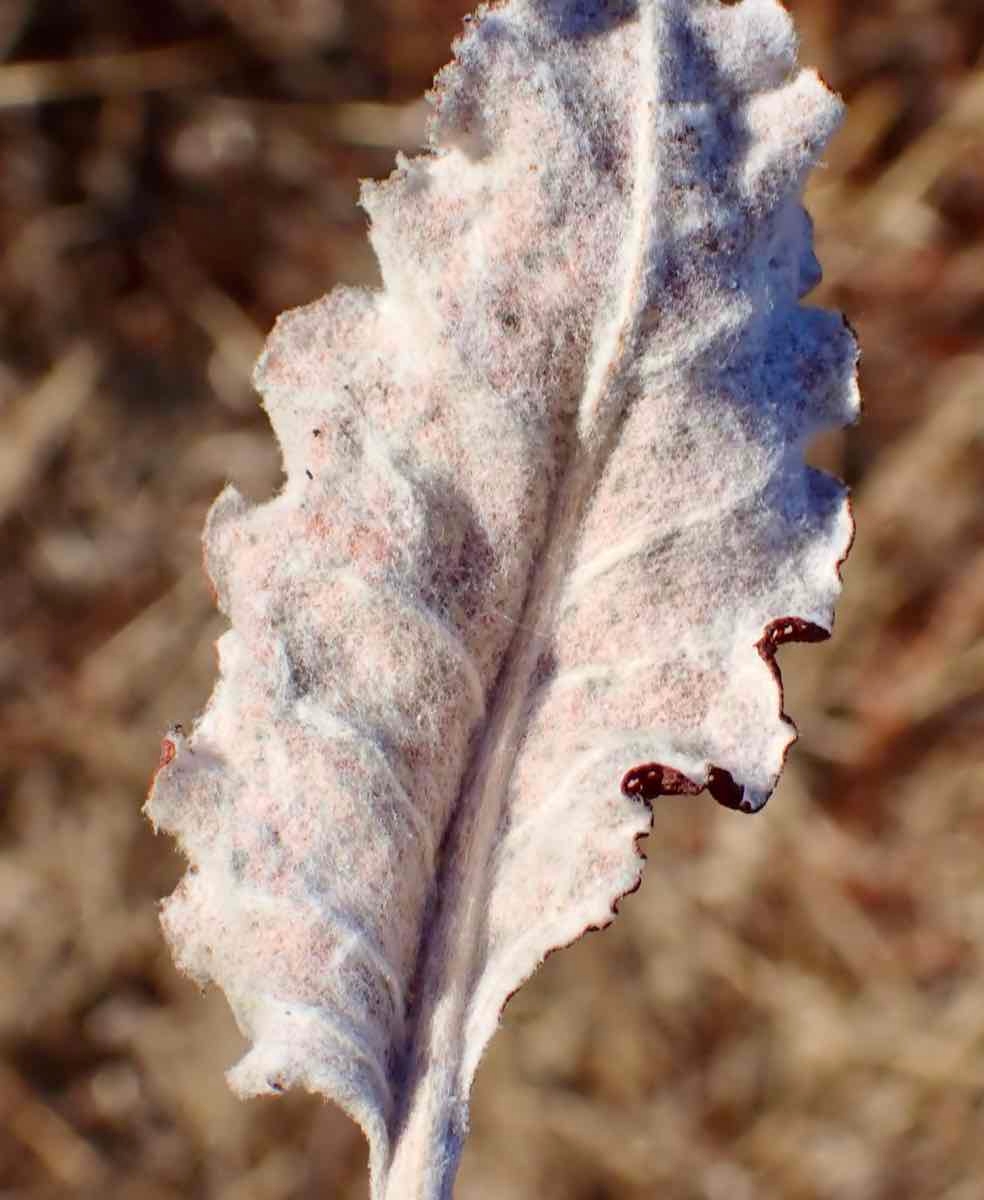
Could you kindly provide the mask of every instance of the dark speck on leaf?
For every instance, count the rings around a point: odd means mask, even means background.
[[[241,849],[235,849],[231,852],[230,859],[230,864],[233,875],[236,879],[242,879],[247,865],[247,855],[245,851]]]

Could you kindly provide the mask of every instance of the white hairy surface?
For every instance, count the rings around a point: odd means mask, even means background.
[[[770,795],[792,737],[770,655],[779,641],[827,631],[852,528],[843,487],[804,465],[803,445],[817,431],[856,416],[855,342],[839,317],[799,304],[819,278],[801,186],[839,120],[841,105],[813,73],[796,70],[792,22],[777,0],[513,0],[471,21],[433,95],[432,151],[363,191],[385,286],[377,293],[341,289],[278,322],[256,375],[285,457],[286,485],[272,502],[252,508],[230,487],[215,503],[206,532],[207,566],[231,628],[220,641],[221,681],[190,738],[171,735],[148,807],[154,823],[176,835],[192,866],[163,915],[178,964],[198,980],[220,984],[253,1048],[230,1075],[243,1095],[301,1085],[337,1100],[367,1131],[375,1200],[447,1198],[464,1136],[471,1079],[507,998],[552,950],[611,920],[616,901],[639,882],[649,798],[708,786],[724,802],[755,811]]]

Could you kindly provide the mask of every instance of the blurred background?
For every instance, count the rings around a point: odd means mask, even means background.
[[[278,487],[280,459],[248,378],[273,316],[342,282],[374,281],[356,179],[388,174],[395,148],[416,149],[423,139],[422,92],[448,55],[466,0],[0,0],[0,1198],[113,1197],[117,1200],[344,1200],[366,1196],[365,1146],[337,1109],[302,1094],[241,1104],[222,1080],[243,1047],[221,994],[202,995],[173,969],[156,923],[155,900],[172,890],[183,866],[168,838],[155,839],[139,810],[167,724],[192,721],[212,686],[214,640],[222,629],[200,568],[199,536],[207,506],[227,479],[259,500]],[[706,798],[659,800],[645,881],[612,929],[554,957],[513,1002],[480,1072],[458,1200],[976,1200],[984,1195],[984,372],[984,3],[979,0],[797,0],[804,55],[851,102],[850,117],[811,186],[826,305],[844,308],[862,339],[865,423],[816,446],[815,457],[854,485],[859,532],[832,642],[782,650],[788,706],[802,733],[776,797],[759,819],[728,813]]]

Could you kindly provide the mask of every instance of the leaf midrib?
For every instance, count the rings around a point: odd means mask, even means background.
[[[578,412],[578,437],[568,465],[554,495],[550,520],[520,619],[493,692],[484,730],[465,775],[441,851],[428,914],[433,923],[430,936],[421,939],[416,978],[417,1010],[409,1020],[406,1064],[409,1070],[400,1099],[402,1106],[391,1126],[396,1160],[400,1155],[399,1144],[415,1117],[410,1107],[417,1091],[437,1067],[444,1079],[434,1090],[442,1099],[455,1096],[463,1111],[471,1080],[458,1077],[465,1047],[452,1062],[419,1058],[421,1037],[431,1035],[438,992],[427,987],[435,954],[448,945],[452,953],[441,969],[442,982],[458,976],[470,979],[455,1010],[458,1035],[463,1031],[475,962],[475,952],[490,881],[487,869],[521,741],[529,684],[542,651],[543,631],[553,628],[569,569],[570,555],[591,496],[617,440],[622,415],[618,384],[635,339],[649,247],[653,244],[658,176],[654,131],[661,82],[655,50],[667,20],[667,0],[639,0],[637,69],[645,88],[638,100],[633,153],[633,185],[627,234],[617,269],[623,280],[613,307],[613,315],[596,333]],[[418,1149],[417,1170],[406,1171],[406,1185],[394,1177],[380,1183],[379,1196],[407,1196],[406,1186],[413,1180],[422,1198],[444,1195],[442,1179],[454,1171],[453,1158],[429,1153],[434,1135],[459,1144],[463,1130],[433,1128],[443,1112],[432,1111],[424,1129],[430,1134]],[[460,893],[477,872],[484,890],[481,898]],[[463,1113],[449,1113],[451,1123]]]

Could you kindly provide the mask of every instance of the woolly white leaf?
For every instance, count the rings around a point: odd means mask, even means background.
[[[148,808],[153,821],[175,834],[193,865],[163,915],[179,966],[222,987],[252,1048],[230,1077],[244,1095],[300,1084],[333,1098],[361,1123],[369,1139],[375,1198],[448,1197],[463,1138],[471,1079],[505,1001],[551,950],[610,920],[617,899],[637,885],[653,796],[710,789],[723,803],[755,811],[771,792],[792,736],[771,659],[779,641],[825,636],[852,527],[842,486],[803,465],[803,445],[816,430],[853,419],[857,406],[854,341],[839,317],[798,304],[819,278],[800,187],[840,117],[840,104],[813,73],[795,70],[791,20],[776,0],[512,0],[473,21],[436,86],[431,151],[363,192],[385,286],[377,293],[344,289],[280,320],[256,376],[284,452],[287,481],[279,497],[253,508],[230,488],[216,502],[206,532],[207,565],[232,628],[220,641],[221,681],[190,739],[171,736]]]

